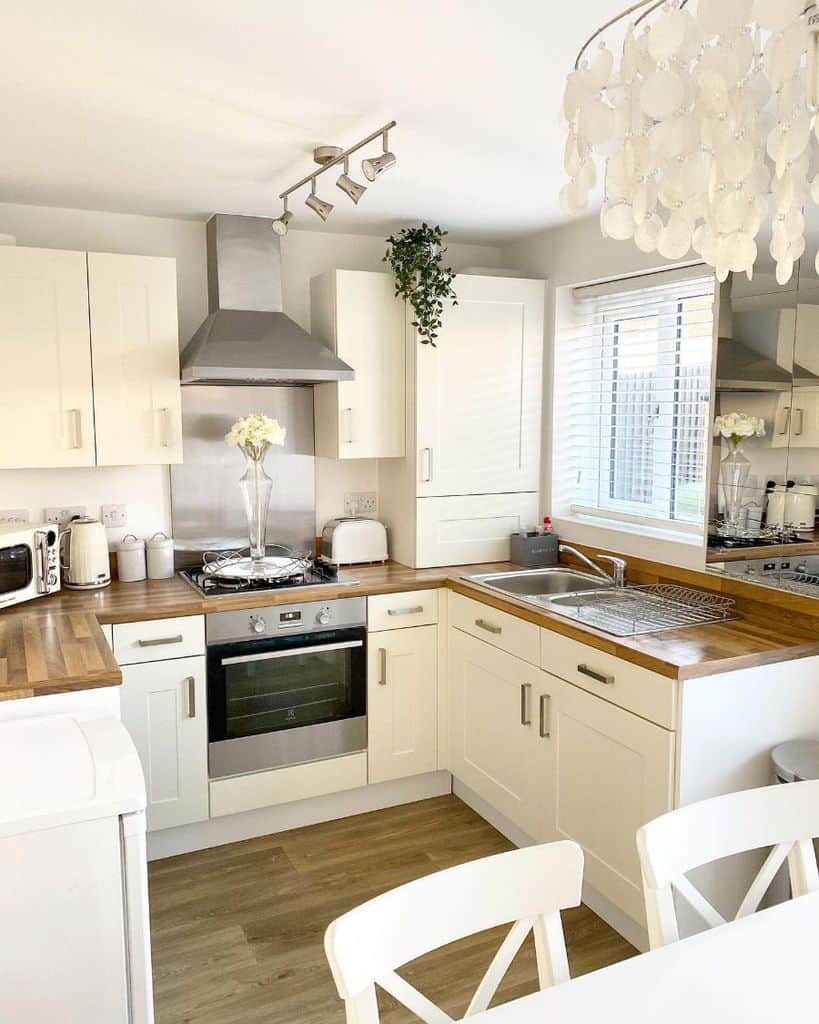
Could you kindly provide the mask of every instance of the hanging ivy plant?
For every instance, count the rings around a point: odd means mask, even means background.
[[[391,265],[395,278],[395,295],[405,298],[412,306],[415,316],[412,324],[418,331],[421,343],[435,346],[437,336],[442,324],[444,302],[450,300],[457,306],[457,296],[451,285],[456,275],[452,269],[443,265],[443,259],[447,251],[442,242],[447,233],[438,226],[432,227],[423,222],[420,227],[406,228],[386,239],[390,247],[383,260]]]

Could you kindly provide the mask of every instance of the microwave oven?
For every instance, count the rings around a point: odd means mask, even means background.
[[[37,525],[15,523],[0,525],[0,609],[60,590],[60,576],[58,550],[58,532],[56,527],[48,524]]]

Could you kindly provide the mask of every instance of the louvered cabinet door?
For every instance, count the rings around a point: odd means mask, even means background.
[[[88,253],[88,273],[94,382],[94,402],[98,465],[168,464],[182,462],[181,411],[175,259],[170,258]]]
[[[82,467],[95,465],[90,338],[89,334],[86,253],[0,245],[0,468]]]

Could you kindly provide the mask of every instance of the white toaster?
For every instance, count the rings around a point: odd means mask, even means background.
[[[353,517],[341,517],[327,521],[322,531],[322,556],[332,563],[345,565],[387,561],[388,556],[386,527],[380,522],[373,519]]]

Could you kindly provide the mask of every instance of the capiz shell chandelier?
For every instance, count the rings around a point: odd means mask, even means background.
[[[819,204],[819,164],[818,77],[819,15],[816,4],[796,0],[642,0],[599,28],[584,46],[567,81],[563,106],[568,125],[564,165],[570,180],[561,190],[561,208],[570,216],[584,212],[597,182],[597,159],[604,167],[604,199],[600,219],[603,236],[621,240],[633,239],[639,249],[674,261],[695,250],[723,282],[731,271],[752,276],[761,228],[770,220],[770,251],[779,284],[787,284],[806,246],[804,207],[808,196]],[[603,38],[605,31],[635,14],[625,33],[619,65]]]

